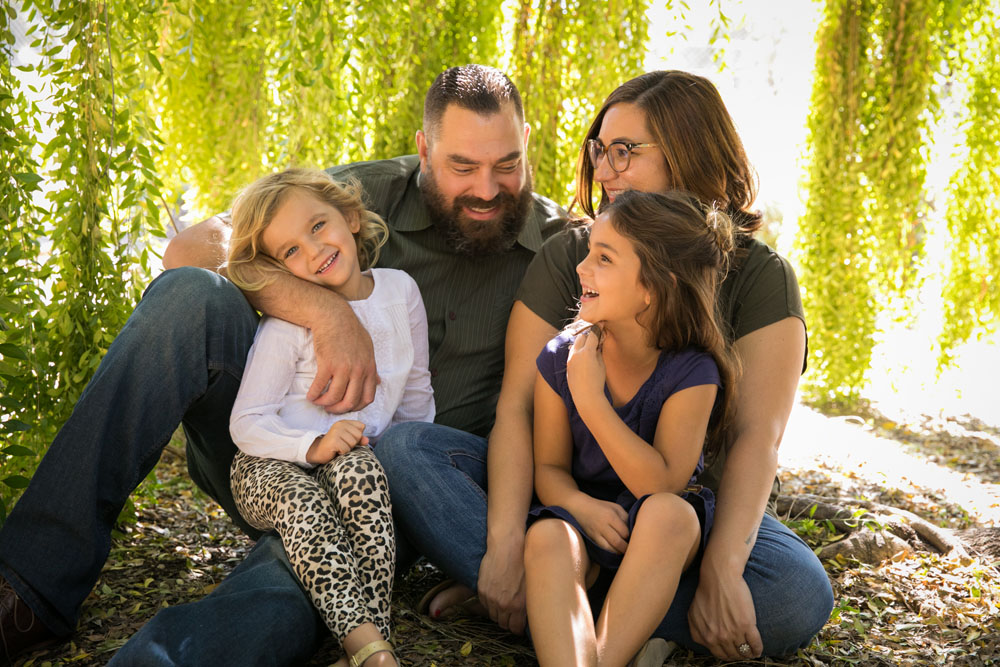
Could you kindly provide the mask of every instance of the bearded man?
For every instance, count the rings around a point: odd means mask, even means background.
[[[109,350],[0,533],[0,664],[48,643],[68,639],[109,553],[111,528],[129,495],[155,464],[178,423],[184,424],[191,477],[252,537],[260,537],[236,511],[229,485],[229,466],[236,449],[228,432],[229,416],[260,311],[309,328],[313,333],[319,371],[307,397],[333,413],[352,411],[372,402],[378,380],[370,338],[345,301],[331,291],[289,275],[247,298],[218,272],[224,262],[229,231],[224,214],[195,225],[174,238],[163,258],[166,271],[154,281]],[[335,179],[355,179],[364,187],[368,204],[391,229],[379,265],[408,271],[420,288],[429,320],[430,366],[438,413],[430,431],[385,433],[378,446],[396,441],[397,462],[414,439],[440,445],[460,436],[473,444],[422,458],[428,493],[443,493],[453,486],[448,473],[466,476],[483,506],[470,510],[468,529],[456,531],[445,520],[429,531],[399,520],[398,557],[402,570],[416,557],[409,542],[472,590],[486,549],[485,438],[492,428],[504,365],[504,336],[514,297],[526,268],[544,240],[564,225],[565,211],[533,192],[525,152],[529,134],[519,93],[506,75],[492,68],[469,64],[440,74],[427,93],[422,129],[416,133],[418,155],[330,168]],[[212,594],[198,602],[164,609],[114,657],[114,664],[193,665],[301,664],[324,637],[324,628],[286,560],[279,537],[263,535],[249,556]],[[502,625],[519,632],[524,626],[523,610],[511,618],[503,609],[524,607],[506,592],[510,584],[479,584],[482,602]],[[500,572],[513,544],[491,550],[484,582],[519,582],[519,575]],[[438,561],[435,554],[453,554],[453,540],[460,540],[460,565]],[[514,509],[503,521],[525,521]],[[412,505],[407,499],[393,499],[397,507]]]

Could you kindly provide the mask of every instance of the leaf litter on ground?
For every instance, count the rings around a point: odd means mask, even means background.
[[[834,589],[835,607],[831,618],[813,642],[790,657],[745,662],[757,665],[985,665],[1000,662],[1000,561],[978,555],[966,558],[918,551],[873,565],[842,558],[825,562]],[[216,504],[197,490],[189,478],[176,441],[134,498],[135,513],[118,527],[110,556],[92,593],[83,606],[81,621],[71,641],[20,660],[21,666],[101,665],[161,608],[197,600],[212,591],[252,548],[253,542],[237,530]],[[536,664],[529,640],[508,633],[486,620],[466,615],[439,621],[419,614],[415,607],[424,592],[444,577],[434,567],[422,562],[397,579],[393,605],[397,651],[403,665],[418,667],[470,665],[517,667]],[[870,409],[851,416],[857,427],[899,444],[925,459],[967,473],[1000,497],[1000,430],[972,418],[932,418],[925,415],[887,418]],[[839,500],[848,508],[852,498],[872,501],[912,512],[943,527],[961,529],[984,524],[940,490],[906,483],[886,485],[884,479],[838,464],[835,456],[819,457],[780,469],[783,495],[807,493]],[[789,524],[815,549],[844,537],[823,523],[787,517]],[[718,661],[679,649],[668,660],[667,665],[714,665]],[[329,638],[308,666],[331,665],[341,654],[336,642]]]

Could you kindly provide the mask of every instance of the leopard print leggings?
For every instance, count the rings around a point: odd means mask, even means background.
[[[387,640],[390,636],[390,600],[394,572],[395,550],[391,509],[385,473],[369,446],[359,446],[349,452],[311,470],[306,470],[293,463],[250,456],[238,451],[231,468],[231,484],[237,507],[248,523],[261,530],[277,529],[295,572],[331,631],[341,641],[351,631],[366,622],[373,622]]]

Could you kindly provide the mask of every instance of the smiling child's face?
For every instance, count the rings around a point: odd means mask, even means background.
[[[355,234],[359,231],[360,223],[356,219],[349,222],[336,208],[320,200],[306,190],[296,189],[287,195],[261,236],[265,253],[283,264],[292,274],[304,280],[328,287],[350,299],[360,290],[361,276]]]

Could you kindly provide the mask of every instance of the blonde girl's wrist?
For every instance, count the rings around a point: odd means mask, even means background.
[[[306,461],[311,464],[317,464],[325,462],[320,460],[321,458],[320,444],[323,440],[323,436],[317,436],[308,449],[306,455]]]

